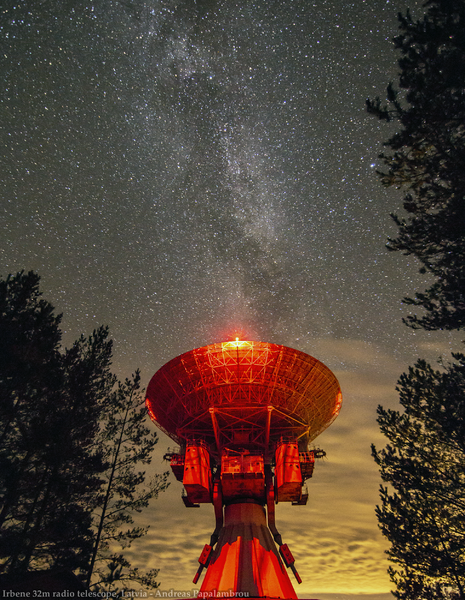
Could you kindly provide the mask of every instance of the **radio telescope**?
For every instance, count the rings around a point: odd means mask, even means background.
[[[297,598],[286,568],[290,568],[300,584],[301,580],[288,545],[284,544],[275,524],[275,504],[288,501],[294,505],[306,504],[308,496],[304,482],[312,476],[315,459],[324,455],[322,450],[310,449],[309,445],[338,415],[342,400],[339,384],[332,372],[318,360],[302,352],[281,345],[236,339],[195,349],[171,360],[155,373],[148,386],[146,404],[152,420],[179,445],[179,451],[168,454],[174,475],[184,486],[183,500],[186,507],[195,507],[203,503],[213,503],[217,525],[201,553],[194,583],[198,582],[204,568],[206,573],[200,588],[199,597],[218,598],[244,596],[251,598]]]

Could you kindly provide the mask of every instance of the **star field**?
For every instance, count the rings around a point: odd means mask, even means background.
[[[326,363],[339,377],[345,400],[340,417],[321,438],[328,457],[310,483],[310,507],[278,507],[278,524],[297,559],[303,581],[299,594],[382,594],[390,591],[383,542],[374,515],[379,480],[370,455],[370,442],[382,443],[374,420],[377,403],[396,405],[395,380],[419,354],[433,360],[449,351],[444,335],[411,332],[400,321],[407,313],[400,300],[420,282],[415,261],[385,251],[386,237],[396,234],[389,215],[401,207],[402,193],[382,188],[375,173],[388,130],[365,112],[365,98],[383,94],[388,82],[396,79],[396,58],[390,41],[396,32],[396,14],[408,7],[398,0],[290,0],[284,1],[166,0],[39,3],[7,1],[0,10],[2,91],[0,98],[1,131],[0,274],[33,269],[41,275],[43,295],[64,313],[65,345],[101,324],[108,324],[115,343],[115,369],[123,376],[140,366],[145,383],[164,362],[185,351],[240,333],[246,338],[284,344],[307,352]],[[213,527],[213,512],[202,509],[192,517],[179,500],[180,486],[175,482],[143,517],[154,522],[149,535],[133,553],[147,566],[160,566],[162,588],[189,589],[197,558]],[[408,6],[420,16],[420,3],[412,0]],[[160,456],[169,440],[162,434]]]

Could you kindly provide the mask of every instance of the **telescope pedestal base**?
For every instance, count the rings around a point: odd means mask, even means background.
[[[254,503],[237,503],[225,507],[224,522],[217,545],[214,551],[199,593],[199,597],[211,598],[220,597],[225,598],[228,591],[232,597],[264,598],[297,599],[296,595],[285,567],[281,560],[274,541],[266,524],[265,511],[262,506]]]

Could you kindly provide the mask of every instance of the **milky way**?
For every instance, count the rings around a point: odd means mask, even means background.
[[[414,261],[384,251],[387,236],[396,234],[389,213],[400,208],[402,193],[382,188],[375,173],[387,130],[365,112],[365,98],[383,94],[387,83],[396,77],[396,58],[390,40],[396,32],[396,14],[407,7],[398,0],[340,0],[232,2],[226,0],[129,2],[120,1],[17,3],[8,0],[0,18],[4,47],[1,62],[1,217],[0,274],[33,269],[42,276],[43,295],[64,312],[65,344],[101,324],[108,324],[115,341],[115,369],[123,375],[140,366],[145,382],[167,360],[190,349],[234,335],[283,344],[303,350],[324,361],[339,377],[346,400],[341,415],[322,440],[329,458],[311,483],[315,501],[300,511],[282,509],[281,518],[305,579],[305,593],[380,593],[389,591],[383,543],[374,518],[378,481],[368,448],[376,436],[375,409],[378,402],[395,404],[395,380],[418,353],[434,357],[449,350],[444,337],[410,332],[400,321],[406,310],[400,302],[420,281]],[[213,523],[211,513],[203,512],[195,532],[189,529],[192,516],[184,513],[176,482],[149,516],[156,525],[137,555],[152,566],[160,566],[163,586],[190,589],[197,556]],[[159,525],[169,517],[174,521],[170,533]],[[177,563],[185,568],[182,577],[172,575]]]

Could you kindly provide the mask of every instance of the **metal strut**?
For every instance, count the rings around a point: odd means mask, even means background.
[[[279,547],[279,552],[286,566],[291,569],[298,583],[302,583],[302,580],[295,567],[295,560],[287,544],[283,544],[282,538],[276,527],[275,520],[275,498],[273,480],[271,469],[267,464],[265,471],[266,492],[267,502],[267,512],[268,526],[272,534],[275,541]]]
[[[219,534],[223,526],[223,505],[220,481],[218,475],[213,484],[213,502],[215,514],[215,529],[211,535],[210,544],[206,544],[203,549],[198,561],[200,564],[192,582],[196,585],[204,568],[208,567],[214,547],[219,538]]]

